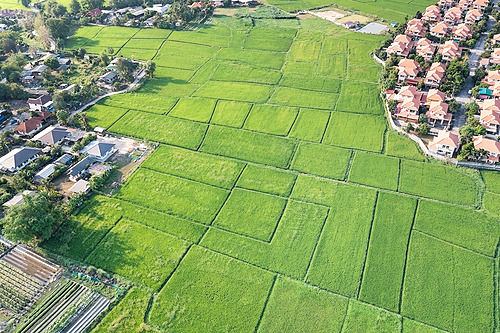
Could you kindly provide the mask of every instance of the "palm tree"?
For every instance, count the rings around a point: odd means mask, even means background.
[[[149,60],[146,64],[146,66],[145,71],[147,75],[151,78],[155,77],[154,76],[154,73],[156,69],[156,65],[154,61]]]
[[[88,130],[89,125],[88,121],[88,117],[86,113],[84,112],[82,112],[78,114],[78,119],[85,130]]]

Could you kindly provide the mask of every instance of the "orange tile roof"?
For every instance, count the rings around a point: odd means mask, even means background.
[[[445,22],[440,22],[431,28],[430,32],[436,34],[447,34],[450,28],[448,24]]]
[[[437,114],[441,114],[446,115],[448,112],[448,107],[449,107],[447,103],[441,101],[437,102],[438,101],[434,101],[430,103],[429,110],[432,113]]]
[[[429,70],[430,71],[436,71],[444,73],[446,70],[446,65],[440,62],[436,62],[432,64]]]
[[[455,36],[464,37],[466,38],[471,36],[473,31],[472,32],[472,28],[468,25],[464,23],[463,23],[461,24],[460,24],[453,29],[453,32]]]
[[[475,136],[474,138],[473,136],[473,141],[475,149],[483,149],[491,153],[500,154],[500,142],[493,140],[487,138],[483,136]]]
[[[495,111],[500,112],[500,100],[496,99],[486,99],[488,100],[484,100],[480,105],[480,109],[483,110],[491,110]]]
[[[437,145],[444,145],[456,148],[458,147],[459,139],[459,135],[446,130],[439,130],[438,132],[438,136],[433,138],[433,139],[429,144],[429,149],[437,150]]]
[[[446,100],[446,96],[445,93],[442,92],[437,89],[430,89],[427,95],[427,100],[438,101],[444,101]]]
[[[408,44],[411,42],[411,38],[405,35],[401,34],[397,36],[396,36],[394,40],[394,42]]]
[[[432,45],[432,43],[429,39],[425,38],[420,38],[417,43],[416,46],[417,49],[421,47],[426,47]]]
[[[19,125],[14,129],[15,131],[24,133],[26,134],[31,132],[38,128],[43,122],[41,118],[39,117],[32,117]]]
[[[419,68],[419,64],[415,60],[409,59],[403,58],[405,59],[401,59],[398,64],[398,67],[410,68],[414,68],[415,69]]]
[[[480,122],[490,125],[492,124],[495,125],[500,125],[500,113],[496,111],[492,110],[481,110],[480,117]]]

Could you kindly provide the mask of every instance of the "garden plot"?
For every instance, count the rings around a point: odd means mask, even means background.
[[[285,278],[279,277],[276,281],[274,288],[263,316],[261,325],[258,332],[310,332],[312,327],[317,332],[340,332],[345,316],[347,308],[348,300],[340,296],[323,291]]]
[[[494,330],[493,316],[494,306],[491,300],[494,292],[493,277],[493,260],[424,235],[418,232],[413,232],[411,239],[405,278],[401,312],[402,314],[411,318],[417,318],[423,322],[448,331],[471,332],[485,332]]]
[[[274,168],[261,166],[252,164],[248,164],[238,180],[237,185],[239,187],[266,193],[283,196],[289,196],[297,176],[294,173]]]
[[[118,198],[181,217],[208,224],[213,220],[224,202],[228,194],[227,190],[161,173],[146,169],[141,168],[132,177],[117,195]]]
[[[198,181],[211,185],[231,189],[244,168],[244,163],[238,162],[230,159],[175,147],[162,145],[154,151],[154,152],[140,167],[147,168]]]
[[[386,121],[384,117],[380,116],[374,116],[358,114],[353,114],[341,112],[334,112],[331,116],[330,120],[322,141],[323,143],[327,144],[360,149],[377,152],[381,152],[383,147],[384,138],[383,138],[386,128]]]
[[[106,270],[125,276],[139,283],[155,289],[159,288],[164,281],[174,269],[187,249],[187,242],[183,241],[168,234],[160,232],[145,226],[126,220],[121,220],[106,236],[99,244],[86,260],[87,263],[101,267]]]
[[[290,201],[287,206],[273,236],[272,240],[268,243],[240,236],[236,234],[213,228],[204,236],[201,245],[217,251],[270,270],[278,272],[302,280],[304,277],[327,214],[327,208],[314,205]]]
[[[111,126],[110,131],[121,134],[131,136],[142,138],[163,143],[175,145],[188,148],[195,148],[201,143],[207,126],[199,123],[186,120],[143,112],[135,111],[130,111]]]
[[[193,246],[167,283],[159,293],[153,304],[150,317],[152,323],[169,328],[174,331],[204,331],[219,332],[231,330],[238,331],[253,331],[259,320],[275,277],[270,273],[251,266],[240,261],[201,248],[197,246]],[[170,313],[177,313],[171,317]]]

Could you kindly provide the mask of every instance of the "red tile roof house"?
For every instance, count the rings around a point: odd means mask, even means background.
[[[14,130],[22,134],[27,135],[32,135],[36,133],[40,130],[41,130],[46,119],[48,119],[51,115],[51,113],[47,112],[43,112],[37,117],[33,117],[24,122],[17,126]]]
[[[436,138],[435,136],[431,142],[429,142],[428,149],[433,153],[441,155],[447,157],[452,157],[454,153],[458,148],[459,144],[459,135],[446,130],[439,130]]]
[[[419,111],[421,104],[421,98],[415,97],[414,99],[407,101],[406,100],[399,103],[393,116],[394,117],[399,120],[407,122],[418,123]]]
[[[467,12],[465,18],[465,23],[469,24],[473,24],[478,21],[482,18],[482,13],[477,9],[472,9]]]
[[[451,30],[449,25],[445,22],[440,22],[430,29],[430,34],[435,37],[442,38],[447,36],[450,31]]]
[[[457,25],[453,30],[453,35],[454,39],[462,41],[464,41],[471,38],[473,34],[473,32],[472,28],[468,25],[464,23]]]
[[[416,38],[423,37],[427,31],[427,27],[423,24],[425,23],[420,19],[412,19],[407,23],[407,27],[405,32],[405,36],[406,35]]]
[[[417,80],[417,77],[420,71],[420,69],[419,65],[416,61],[409,59],[401,59],[397,67],[398,69],[398,81],[400,82],[404,82],[410,80],[410,82]]]
[[[440,46],[438,50],[438,53],[443,55],[442,59],[445,61],[450,61],[454,59],[455,58],[459,58],[461,57],[462,49],[460,48],[458,43],[454,41],[448,41],[444,43],[446,44]]]
[[[429,110],[426,114],[428,118],[428,122],[433,126],[438,122],[442,125],[447,124],[451,121],[452,117],[452,114],[448,112],[448,108],[449,108],[448,104],[444,102],[431,102],[429,106]]]
[[[469,9],[469,8],[472,4],[473,1],[471,0],[460,0],[458,5],[462,10],[464,12]]]
[[[416,54],[423,57],[425,61],[430,61],[434,55],[436,50],[436,47],[432,45],[431,41],[426,38],[421,38],[417,43],[416,50]]]
[[[500,129],[500,112],[492,111],[494,110],[481,110],[480,117],[480,122],[483,127],[485,127],[486,131],[492,134],[498,134],[498,130]]]
[[[493,140],[487,138],[483,136],[475,136],[473,139],[474,148],[478,150],[483,149],[489,153],[489,155],[483,160],[489,163],[495,163],[499,162],[500,152],[500,142]]]
[[[496,65],[500,64],[500,48],[495,48],[491,54],[490,57],[490,63]]]
[[[395,54],[399,56],[407,57],[413,46],[413,44],[410,37],[409,37],[405,35],[397,35],[392,44],[386,50],[387,54]]]
[[[493,85],[490,85],[489,88],[492,91],[492,95],[497,98],[500,98],[500,82],[494,82]]]
[[[386,92],[386,96],[388,100],[395,100],[399,102],[408,101],[410,101],[416,98],[420,100],[422,100],[424,94],[421,92],[419,92],[415,86],[404,86],[406,87],[402,87],[398,93],[394,93],[394,91],[388,91]]]
[[[53,103],[52,98],[51,96],[46,94],[47,95],[42,95],[37,98],[30,98],[26,101],[29,105],[30,110],[39,112],[49,110],[52,108]]]
[[[462,11],[460,8],[456,7],[452,7],[445,12],[443,19],[446,23],[453,25],[457,24],[462,23]]]
[[[500,112],[500,100],[496,99],[486,99],[488,100],[484,100],[479,106],[481,111],[483,110],[487,110],[491,111]]]
[[[102,14],[102,11],[100,9],[96,8],[93,9],[88,12],[87,12],[85,16],[90,17],[94,17],[98,16]]]
[[[438,4],[441,8],[445,9],[453,7],[455,5],[455,1],[453,0],[439,0]]]
[[[473,2],[473,8],[483,10],[488,6],[489,2],[489,0],[477,0]]]
[[[493,85],[496,82],[500,82],[500,71],[498,70],[494,70],[496,71],[489,71],[487,75],[482,81],[488,83],[489,85]]]
[[[495,44],[500,43],[500,34],[495,34],[490,41],[490,46],[494,46]]]
[[[442,92],[437,89],[430,89],[425,99],[426,99],[426,104],[429,105],[433,102],[444,102],[446,101],[446,97],[445,93]]]
[[[441,20],[441,14],[440,9],[439,7],[435,5],[430,5],[432,6],[427,7],[421,19],[424,21],[431,22],[437,22]]]
[[[446,65],[442,63],[433,63],[427,73],[424,83],[427,86],[433,88],[438,88],[439,86],[444,80],[445,73],[446,69]]]

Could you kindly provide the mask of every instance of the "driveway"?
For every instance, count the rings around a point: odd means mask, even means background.
[[[464,126],[466,121],[465,108],[465,104],[466,104],[472,101],[471,94],[470,96],[469,92],[474,86],[473,77],[477,68],[478,68],[481,57],[481,55],[485,50],[485,46],[487,37],[490,30],[492,29],[496,22],[490,14],[488,19],[488,23],[487,27],[486,32],[481,35],[479,39],[476,43],[473,49],[470,50],[469,62],[470,74],[467,78],[465,83],[461,91],[456,95],[456,100],[462,104],[462,108],[453,115],[453,123],[452,132],[458,133],[460,127]],[[494,0],[494,7],[496,7],[498,0]]]

